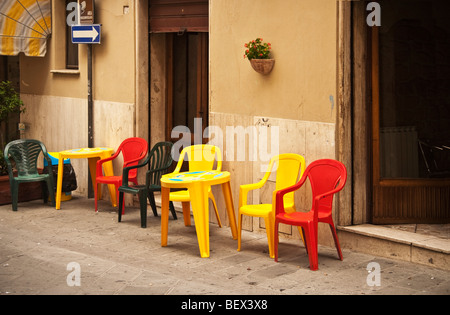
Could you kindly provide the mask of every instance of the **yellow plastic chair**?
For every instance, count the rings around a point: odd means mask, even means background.
[[[305,159],[301,155],[295,154],[281,154],[271,158],[267,172],[259,183],[240,185],[239,202],[238,227],[238,252],[241,248],[242,215],[246,215],[256,217],[263,217],[265,221],[266,232],[268,240],[269,252],[270,257],[274,259],[274,243],[275,197],[278,190],[294,185],[302,176],[305,170]],[[263,187],[267,181],[273,170],[275,163],[277,163],[276,174],[276,189],[273,193],[272,200],[272,204],[266,204],[248,205],[247,200],[248,192],[252,190],[259,189]],[[295,208],[294,193],[284,195],[284,205],[287,213],[295,212]],[[302,230],[299,230],[302,237],[303,240]]]
[[[212,171],[214,166],[215,161],[217,161],[216,170],[221,172],[222,164],[222,157],[220,148],[212,145],[193,145],[183,149],[181,153],[176,167],[173,173],[179,173],[186,155],[189,163],[189,172],[204,171]],[[170,201],[182,202],[182,204],[185,226],[191,226],[190,215],[190,205],[191,197],[188,190],[181,190],[181,191],[170,192]],[[219,227],[222,227],[215,199],[210,186],[208,192],[208,198],[212,201]]]

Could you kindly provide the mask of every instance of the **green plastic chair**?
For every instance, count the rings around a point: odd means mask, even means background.
[[[171,142],[158,142],[151,150],[144,161],[141,164],[124,168],[122,178],[122,186],[119,187],[119,202],[118,221],[121,222],[124,193],[138,194],[140,203],[141,227],[146,229],[147,215],[147,197],[153,210],[154,216],[158,216],[154,196],[154,192],[161,191],[161,184],[160,182],[161,176],[167,173],[173,161],[171,152],[173,145]],[[145,166],[148,165],[148,170],[146,174],[146,185],[128,185],[128,178],[130,170],[137,169]],[[174,219],[177,219],[175,209],[172,202],[170,204],[170,210]]]
[[[4,155],[6,161],[9,175],[13,211],[17,211],[18,203],[18,199],[19,183],[43,181],[47,183],[47,191],[43,184],[43,199],[46,204],[48,200],[48,191],[50,193],[51,205],[55,208],[55,202],[54,185],[51,159],[48,154],[45,146],[41,141],[30,139],[23,139],[10,142],[5,146]],[[38,158],[41,152],[42,152],[47,162],[48,174],[38,174],[37,164]],[[17,176],[14,176],[13,169],[10,159],[14,161],[17,172]]]

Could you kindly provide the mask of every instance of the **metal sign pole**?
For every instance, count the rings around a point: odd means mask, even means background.
[[[93,133],[93,97],[92,93],[93,89],[92,78],[92,45],[87,45],[87,59],[88,77],[87,81],[88,87],[88,148],[94,148]],[[88,180],[88,198],[93,198],[94,196],[93,186],[91,180]]]
[[[93,149],[94,145],[94,136],[93,107],[93,91],[92,68],[92,61],[93,49],[91,44],[87,44],[87,65],[88,75],[87,79],[88,97],[88,147]],[[80,24],[93,24],[94,20],[94,5],[93,0],[83,1],[80,7],[81,10],[80,15]],[[88,198],[93,198],[94,196],[93,185],[90,179],[88,182]]]
[[[87,45],[87,58],[88,76],[87,80],[88,86],[88,148],[92,148],[94,144],[93,141],[93,97],[92,93],[93,89],[92,90],[93,85],[92,76],[92,45]]]

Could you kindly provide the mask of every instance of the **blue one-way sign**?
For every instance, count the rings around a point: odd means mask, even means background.
[[[72,28],[72,43],[77,44],[100,44],[101,32],[101,25],[99,24],[93,24],[91,25],[73,25]]]

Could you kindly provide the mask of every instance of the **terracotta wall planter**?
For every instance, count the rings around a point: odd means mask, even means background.
[[[274,59],[251,59],[250,62],[253,69],[257,72],[261,74],[266,75],[270,73],[272,71],[275,61]]]

